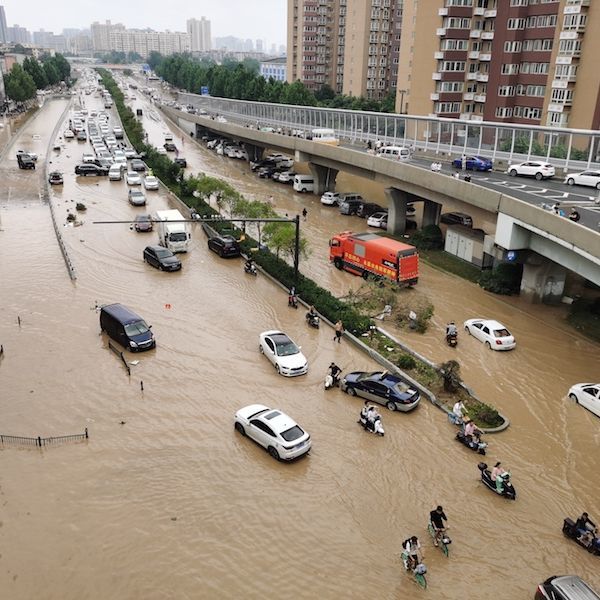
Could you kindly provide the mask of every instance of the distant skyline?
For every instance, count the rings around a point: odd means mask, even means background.
[[[212,37],[234,36],[245,39],[262,39],[267,41],[268,46],[286,44],[286,18],[287,0],[262,0],[258,3],[245,0],[197,0],[193,2],[174,0],[167,2],[156,0],[101,0],[54,0],[50,3],[46,0],[0,0],[0,5],[4,6],[8,26],[18,25],[32,32],[42,29],[59,34],[63,28],[88,29],[92,22],[110,20],[114,23],[122,23],[128,28],[178,31],[185,32],[187,19],[205,17],[211,21]]]

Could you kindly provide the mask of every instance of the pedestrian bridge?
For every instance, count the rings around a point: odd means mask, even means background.
[[[277,150],[294,156],[296,162],[307,162],[315,178],[315,193],[320,194],[325,190],[334,188],[337,172],[343,171],[380,182],[386,186],[386,192],[390,201],[388,227],[391,233],[403,233],[405,225],[407,203],[420,201],[424,203],[423,224],[438,223],[443,203],[456,199],[497,215],[497,226],[494,238],[498,258],[525,255],[521,251],[533,250],[529,260],[525,260],[522,292],[536,298],[561,295],[565,276],[564,269],[572,271],[600,286],[600,234],[594,230],[555,215],[502,192],[435,173],[411,164],[383,159],[370,154],[349,148],[331,146],[292,136],[263,131],[250,127],[245,115],[240,115],[239,122],[221,122],[208,115],[195,115],[164,105],[160,109],[175,122],[181,118],[196,125],[198,132],[209,130],[243,142],[251,155],[258,159],[264,149]],[[186,101],[202,109],[204,97],[182,94]],[[552,282],[554,291],[549,288],[548,282]]]

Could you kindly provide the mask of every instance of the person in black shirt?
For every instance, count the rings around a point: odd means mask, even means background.
[[[578,534],[578,539],[588,548],[594,540],[597,529],[595,523],[589,519],[587,512],[584,512],[577,520],[575,526]]]
[[[442,506],[437,506],[437,508],[430,512],[430,521],[433,528],[435,532],[434,545],[438,547],[439,540],[441,536],[445,531],[447,527],[444,523],[447,519]]]
[[[571,210],[571,211],[568,218],[573,221],[576,222],[577,222],[581,219],[580,214],[574,207]]]

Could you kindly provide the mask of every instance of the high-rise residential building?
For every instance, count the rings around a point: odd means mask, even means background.
[[[8,31],[6,17],[5,13],[4,6],[0,5],[0,43],[5,43],[9,41],[8,36]]]
[[[594,129],[600,125],[600,72],[597,68],[597,48],[600,37],[600,3],[589,0],[429,0],[425,2],[405,0],[397,88],[396,111],[467,119]]]
[[[111,50],[110,45],[110,37],[112,32],[125,31],[125,26],[121,24],[112,24],[110,20],[109,20],[104,23],[94,22],[91,26],[92,45],[95,52],[108,52]]]
[[[394,93],[397,82],[400,42],[404,0],[348,0],[345,21],[345,36],[342,92],[346,94],[380,100],[390,93]]]
[[[211,35],[211,22],[202,16],[200,20],[193,18],[187,20],[187,32],[190,36],[191,52],[205,52],[211,50],[212,46]]]
[[[259,39],[256,40],[256,45],[255,45],[257,53],[258,52],[262,52],[264,51],[264,47],[263,40]]]
[[[124,30],[122,31],[111,31],[109,41],[109,51],[129,53],[137,53],[143,58],[147,58],[150,53],[154,51],[166,56],[178,53],[190,52],[190,36],[185,32],[158,32],[143,30]]]
[[[300,79],[309,89],[318,90],[326,84],[338,92],[342,91],[344,68],[345,23],[347,8],[347,0],[288,0],[287,55],[287,75],[289,83]],[[379,0],[364,0],[370,2]]]
[[[23,44],[31,44],[31,35],[29,31],[25,28],[16,24],[12,27],[8,27],[8,42]]]

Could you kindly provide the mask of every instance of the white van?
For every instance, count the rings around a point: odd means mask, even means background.
[[[320,128],[318,129],[312,129],[312,141],[337,146],[339,145],[339,141],[336,136],[334,129]]]
[[[308,192],[314,192],[314,181],[313,176],[309,175],[296,174],[294,178],[293,187],[295,191],[303,193]]]
[[[395,160],[409,160],[411,157],[411,153],[409,148],[396,146],[386,146],[380,148],[377,152],[378,156]]]
[[[123,170],[121,164],[113,164],[110,168],[108,173],[108,177],[110,181],[119,181],[123,179]]]

